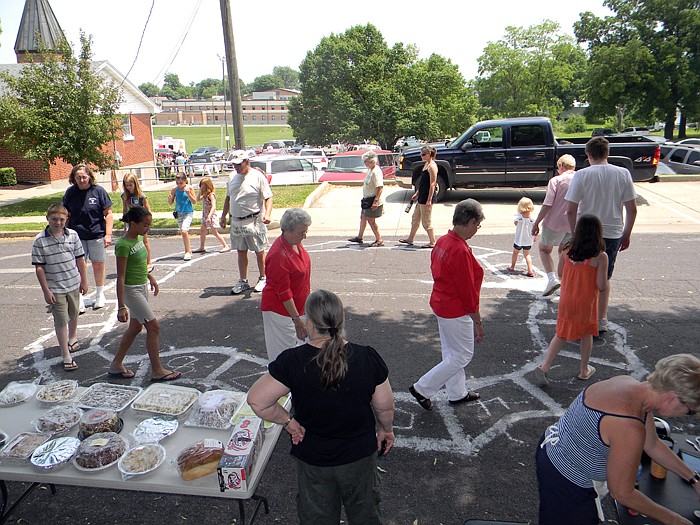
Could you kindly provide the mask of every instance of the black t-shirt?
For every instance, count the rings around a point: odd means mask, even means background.
[[[77,232],[80,240],[93,240],[105,236],[106,230],[106,222],[104,214],[104,210],[111,208],[113,204],[107,192],[100,185],[93,185],[86,190],[80,190],[76,185],[72,185],[66,191],[63,198],[63,204],[68,210],[70,214],[68,226]]]
[[[371,347],[348,343],[348,369],[345,377],[336,388],[324,389],[321,384],[320,369],[315,359],[319,350],[308,344],[284,351],[269,366],[270,375],[291,390],[295,418],[305,429],[305,437],[299,445],[292,445],[291,454],[306,463],[317,466],[335,466],[347,464],[369,456],[377,450],[374,414],[370,403],[376,387],[388,378],[388,368],[379,354]]]
[[[417,190],[418,192],[417,203],[423,205],[427,203],[430,187],[430,175],[427,169],[420,172],[421,173]]]

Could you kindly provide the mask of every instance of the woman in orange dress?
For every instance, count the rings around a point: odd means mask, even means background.
[[[558,272],[562,283],[555,335],[549,345],[544,362],[536,369],[541,383],[547,384],[550,369],[555,358],[566,342],[580,340],[581,363],[578,379],[587,380],[596,372],[595,367],[588,365],[592,349],[593,336],[598,336],[597,308],[599,291],[606,288],[608,260],[602,235],[602,226],[600,220],[592,215],[583,215],[578,221],[570,244],[564,247],[564,256],[559,259]]]

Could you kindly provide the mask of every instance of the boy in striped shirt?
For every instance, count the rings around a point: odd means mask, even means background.
[[[65,227],[68,217],[68,211],[63,205],[55,204],[49,207],[47,214],[48,227],[35,237],[32,247],[32,262],[49,311],[53,314],[56,335],[62,355],[64,370],[69,371],[77,370],[78,366],[73,359],[70,352],[78,349],[77,330],[80,300],[80,293],[84,294],[88,292],[84,252],[80,239],[75,231]]]

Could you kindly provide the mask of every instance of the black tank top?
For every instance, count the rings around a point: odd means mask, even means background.
[[[426,168],[421,173],[418,189],[418,196],[417,200],[418,204],[424,205],[427,203],[430,187],[430,175],[427,169],[428,164],[426,164]]]

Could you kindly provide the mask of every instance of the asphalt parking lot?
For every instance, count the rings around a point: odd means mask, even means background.
[[[357,212],[351,189],[331,192],[310,211],[315,220],[305,244],[312,257],[312,286],[337,291],[347,308],[348,339],[376,347],[388,363],[396,402],[396,447],[381,463],[383,509],[387,524],[460,524],[469,518],[537,522],[537,495],[534,472],[534,448],[541,433],[567,406],[585,384],[576,379],[578,347],[570,343],[555,364],[551,386],[541,389],[533,383],[532,372],[554,331],[557,301],[539,297],[546,279],[535,254],[536,278],[504,272],[510,260],[512,214],[520,192],[456,192],[446,203],[436,206],[435,219],[438,234],[446,232],[453,205],[469,195],[485,204],[487,221],[471,244],[486,273],[481,299],[486,335],[467,370],[470,387],[482,393],[480,402],[452,408],[439,393],[434,412],[422,411],[405,389],[439,360],[440,349],[436,323],[428,305],[431,286],[428,250],[400,246],[396,240],[406,232],[407,216],[402,212],[406,190],[390,191],[386,215],[379,221],[387,244],[384,248],[359,247],[345,240],[357,231]],[[663,190],[657,185],[637,185],[640,196],[640,214],[631,249],[618,258],[610,311],[611,331],[595,341],[592,361],[598,369],[594,381],[626,372],[642,378],[660,357],[678,352],[697,352],[700,281],[697,274],[697,245],[700,238],[700,211],[697,186]],[[179,384],[203,389],[224,388],[245,391],[264,372],[266,363],[258,294],[229,295],[237,276],[233,254],[209,253],[184,263],[181,258],[182,243],[178,237],[155,237],[152,243],[161,293],[152,303],[162,325],[162,353],[165,366],[184,372]],[[9,523],[42,523],[71,524],[231,522],[237,508],[229,502],[202,498],[61,487],[57,496],[38,490],[19,508]],[[29,261],[29,240],[1,241],[0,246],[1,325],[4,341],[0,386],[13,379],[42,377],[43,381],[66,377],[41,295]],[[85,385],[106,380],[106,369],[124,328],[116,319],[113,257],[108,261],[108,307],[81,316],[79,334],[83,347],[74,355],[80,369],[70,375]],[[294,463],[284,434],[275,450],[258,491],[270,499],[270,515],[260,517],[260,523],[296,523]],[[144,386],[148,383],[147,359],[140,335],[126,363],[138,373],[132,384]],[[679,432],[698,433],[697,423],[685,418],[673,422]],[[256,279],[255,264],[251,264],[251,279]],[[544,194],[535,192],[536,204]]]

